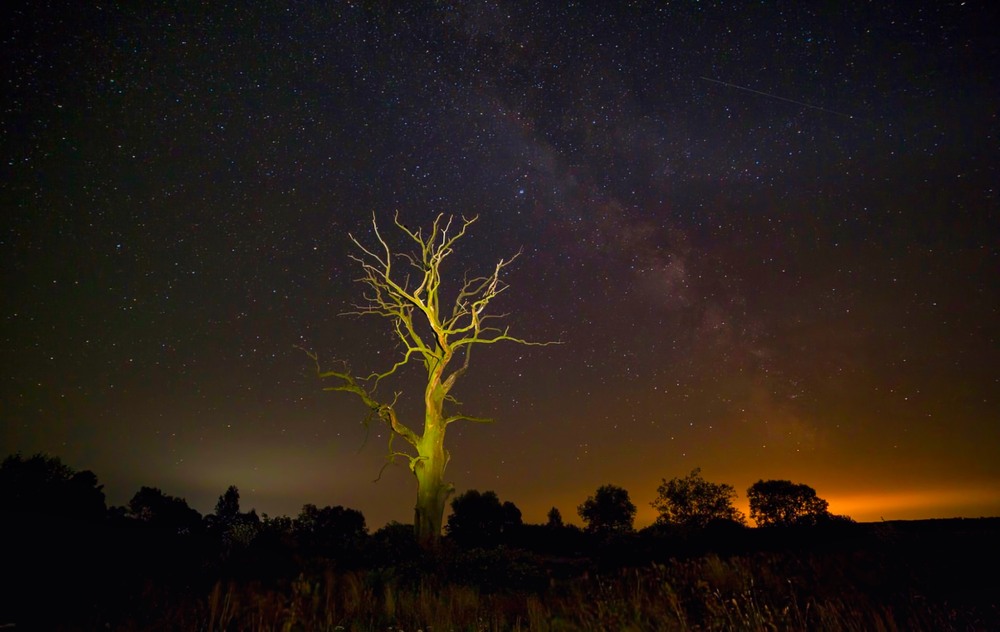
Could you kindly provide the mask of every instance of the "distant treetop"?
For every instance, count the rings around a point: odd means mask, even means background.
[[[628,491],[620,487],[608,484],[601,487],[582,504],[578,508],[579,515],[585,521],[588,532],[604,535],[631,533],[637,509],[630,499]]]

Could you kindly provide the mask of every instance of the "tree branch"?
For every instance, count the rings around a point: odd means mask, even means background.
[[[457,414],[446,418],[444,421],[445,426],[457,421],[464,420],[476,423],[483,423],[485,424],[494,423],[493,418],[471,416],[462,414]]]
[[[301,350],[315,362],[318,378],[323,379],[333,378],[343,381],[338,385],[324,388],[323,391],[339,391],[352,393],[359,397],[369,409],[369,414],[365,422],[376,416],[388,425],[390,430],[401,437],[411,445],[417,447],[420,438],[415,433],[398,419],[395,409],[395,400],[390,404],[385,404],[378,401],[347,372],[330,371],[323,371],[320,366],[317,354],[308,351],[301,347],[295,347]]]

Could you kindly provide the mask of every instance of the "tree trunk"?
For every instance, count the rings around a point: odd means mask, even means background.
[[[415,509],[414,527],[417,540],[420,545],[425,548],[434,548],[440,539],[444,512],[447,499],[450,495],[451,489],[449,485],[443,482],[441,474],[426,471],[433,468],[425,467],[424,462],[417,465],[416,473],[418,484],[417,503]]]
[[[454,488],[444,481],[444,474],[447,463],[447,457],[444,448],[444,428],[439,414],[435,423],[426,425],[418,450],[421,459],[416,462],[414,469],[418,487],[414,523],[415,533],[418,543],[425,548],[434,548],[440,540],[444,513],[447,501]]]

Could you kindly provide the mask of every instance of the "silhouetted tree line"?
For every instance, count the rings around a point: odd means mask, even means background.
[[[230,486],[219,497],[213,512],[204,517],[183,500],[153,487],[141,487],[124,507],[107,507],[103,489],[92,471],[75,472],[55,457],[13,455],[0,464],[0,537],[3,565],[0,607],[0,625],[28,629],[116,629],[116,621],[128,629],[152,629],[158,626],[157,604],[167,600],[176,614],[229,582],[289,589],[311,577],[333,577],[332,573],[363,573],[370,588],[411,586],[422,591],[430,577],[433,585],[461,584],[475,587],[480,594],[503,591],[544,592],[561,580],[618,573],[623,568],[648,568],[651,563],[697,558],[707,554],[740,556],[774,552],[812,553],[830,551],[836,556],[871,555],[884,567],[880,576],[906,583],[914,559],[924,560],[928,569],[920,572],[927,589],[951,599],[965,599],[980,587],[972,571],[1000,563],[995,548],[983,547],[1000,529],[1000,522],[919,525],[855,524],[850,518],[833,515],[811,487],[784,480],[759,481],[747,489],[752,527],[734,504],[737,495],[733,486],[706,481],[697,468],[686,476],[662,481],[652,505],[658,512],[656,523],[637,531],[633,525],[637,508],[623,487],[604,484],[576,508],[584,527],[567,524],[555,506],[542,524],[525,524],[518,508],[492,491],[470,490],[453,498],[441,547],[429,552],[418,545],[412,525],[392,522],[370,534],[362,513],[346,507],[305,505],[296,517],[260,515],[241,506],[238,487]],[[926,537],[941,537],[961,533],[936,559]],[[954,573],[957,558],[969,569],[968,577]]]
[[[7,457],[0,468],[0,502],[7,517],[7,524],[33,528],[61,525],[124,527],[159,538],[200,538],[213,545],[222,559],[244,551],[263,538],[271,545],[289,547],[311,558],[343,560],[362,550],[370,538],[364,516],[357,510],[336,506],[319,507],[307,503],[296,518],[259,516],[254,509],[242,512],[238,487],[230,486],[219,498],[213,513],[203,516],[183,499],[166,494],[158,488],[142,486],[125,507],[106,507],[103,489],[93,471],[74,472],[57,458],[39,454],[26,459],[19,454]],[[526,526],[561,532],[576,530],[602,540],[635,533],[634,520],[637,510],[626,489],[610,484],[601,486],[576,509],[585,526],[582,530],[565,523],[558,508],[550,509],[545,525],[524,525],[520,510],[511,501],[501,501],[494,491],[470,490],[453,498],[445,532],[450,542],[466,548],[498,546],[522,541]],[[651,531],[707,529],[718,525],[746,527],[746,517],[733,505],[738,495],[731,485],[708,482],[697,468],[685,477],[663,480],[651,505],[660,513]],[[751,519],[760,527],[795,527],[854,522],[849,517],[830,514],[827,503],[811,487],[784,480],[760,480],[747,489]],[[384,528],[399,533],[410,526],[392,523]]]
[[[390,523],[370,534],[362,512],[344,507],[306,504],[297,517],[259,515],[241,507],[239,489],[233,485],[221,493],[213,513],[203,516],[181,499],[154,487],[141,487],[124,507],[107,507],[102,487],[91,471],[75,472],[53,456],[8,456],[0,467],[0,507],[8,578],[16,578],[0,621],[18,620],[18,613],[49,611],[34,604],[40,585],[68,581],[67,606],[88,609],[110,594],[139,604],[149,584],[174,586],[178,590],[205,590],[221,578],[261,581],[287,581],[302,573],[357,569],[390,569],[395,577],[418,579],[429,572],[444,574],[449,581],[473,583],[485,590],[505,586],[542,586],[554,576],[576,574],[589,564],[611,565],[646,564],[650,559],[755,546],[789,545],[788,529],[797,530],[800,541],[814,541],[828,536],[821,527],[851,524],[850,518],[831,515],[811,487],[786,481],[758,481],[748,491],[751,517],[761,529],[748,529],[746,518],[734,506],[736,494],[732,486],[705,481],[697,468],[686,477],[664,480],[652,505],[660,514],[655,524],[637,532],[633,526],[637,508],[626,489],[610,484],[601,486],[576,509],[584,528],[565,523],[558,508],[552,507],[544,524],[524,524],[519,508],[490,491],[470,490],[453,498],[442,547],[431,555],[417,546],[412,525]],[[751,535],[771,530],[781,533],[770,539]],[[543,570],[537,556],[548,559]]]

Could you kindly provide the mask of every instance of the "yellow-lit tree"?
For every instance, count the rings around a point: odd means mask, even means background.
[[[509,335],[508,328],[493,324],[504,316],[487,313],[492,301],[508,287],[500,278],[501,273],[520,253],[498,262],[489,274],[473,277],[466,275],[448,299],[443,296],[442,265],[477,217],[460,221],[438,214],[426,235],[422,229],[413,230],[401,224],[397,213],[393,223],[412,243],[410,252],[394,252],[372,218],[377,245],[371,249],[349,234],[358,252],[349,256],[363,272],[358,281],[367,287],[362,298],[348,314],[379,316],[387,320],[401,344],[401,356],[387,371],[360,378],[349,371],[323,370],[316,355],[310,352],[320,378],[334,383],[323,390],[349,392],[359,397],[370,411],[364,423],[376,420],[389,428],[389,463],[403,457],[418,481],[414,523],[417,540],[424,546],[434,545],[440,537],[444,510],[454,487],[444,479],[450,455],[444,444],[448,426],[459,421],[485,422],[489,419],[470,416],[454,410],[458,403],[450,393],[468,370],[473,347],[507,341],[525,345],[544,345],[553,343],[531,342]],[[400,392],[385,400],[377,394],[378,385],[412,361],[421,362],[426,373],[423,428],[420,432],[399,418],[396,405]],[[399,449],[397,439],[406,444]]]

